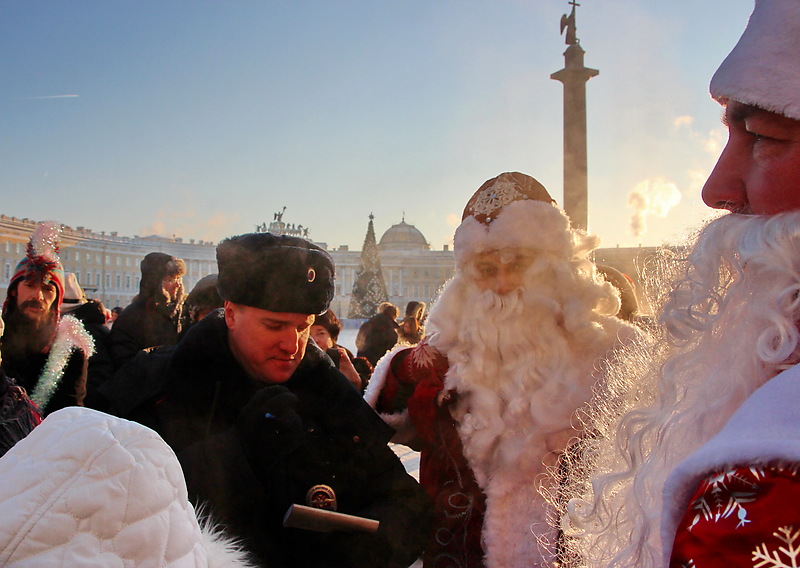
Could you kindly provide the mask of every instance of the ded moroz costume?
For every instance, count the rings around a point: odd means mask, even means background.
[[[612,316],[620,305],[614,289],[597,277],[587,257],[598,240],[571,229],[568,219],[536,180],[521,173],[505,173],[484,183],[468,203],[454,239],[456,272],[434,303],[426,325],[426,338],[414,348],[397,347],[379,363],[365,397],[398,432],[397,440],[421,450],[420,480],[434,501],[434,524],[430,543],[424,554],[425,566],[480,567],[547,566],[553,558],[556,535],[547,525],[549,510],[540,494],[539,479],[577,433],[572,426],[575,410],[589,398],[603,359],[630,328]],[[509,274],[519,276],[516,285],[504,286]]]
[[[577,488],[564,521],[575,566],[709,568],[740,566],[775,567],[796,565],[800,555],[800,416],[796,409],[800,397],[798,275],[800,271],[800,214],[797,210],[798,178],[787,174],[800,168],[800,4],[794,0],[758,0],[743,35],[711,79],[710,94],[725,106],[729,141],[702,192],[706,204],[732,212],[707,223],[662,288],[667,292],[659,309],[659,340],[622,354],[614,389],[599,399],[589,416],[599,436],[577,465]]]
[[[676,468],[667,479],[664,492],[665,505],[661,531],[666,546],[674,538],[674,550],[665,547],[663,558],[673,564],[692,561],[699,566],[719,567],[752,561],[758,565],[785,560],[786,547],[796,551],[800,545],[800,515],[796,512],[800,501],[800,424],[795,404],[800,398],[800,368],[795,365],[777,376],[760,388],[735,412],[722,430]],[[757,0],[746,29],[739,41],[712,78],[710,89],[712,97],[722,102],[733,100],[752,105],[800,121],[800,5],[790,0]],[[796,244],[790,254],[796,255]]]

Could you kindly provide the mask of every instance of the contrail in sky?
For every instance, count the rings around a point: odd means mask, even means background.
[[[76,94],[64,94],[62,95],[36,96],[28,97],[24,97],[18,100],[36,100],[49,99],[72,98],[77,98],[80,96]]]

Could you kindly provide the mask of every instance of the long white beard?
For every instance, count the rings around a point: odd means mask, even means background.
[[[660,319],[662,336],[655,343],[634,345],[610,374],[614,379],[596,403],[588,427],[596,431],[599,440],[573,466],[572,494],[586,497],[572,500],[569,518],[574,537],[570,561],[575,566],[662,566],[662,546],[659,535],[662,508],[661,491],[665,480],[674,467],[721,429],[736,409],[754,391],[781,370],[798,362],[798,322],[800,318],[800,212],[767,217],[727,215],[712,222],[702,231],[693,250],[667,296]]]
[[[552,466],[569,440],[579,434],[572,426],[576,409],[590,399],[596,360],[611,348],[616,334],[604,330],[592,308],[600,302],[616,310],[607,287],[587,279],[570,290],[558,289],[566,285],[555,276],[527,275],[525,288],[502,296],[478,289],[462,274],[451,281],[432,310],[427,327],[431,344],[448,357],[449,369],[445,379],[445,389],[459,392],[453,413],[468,461],[488,500],[484,528],[486,564],[490,567],[547,565],[551,559],[555,533],[547,525],[548,507],[539,493],[547,464]]]

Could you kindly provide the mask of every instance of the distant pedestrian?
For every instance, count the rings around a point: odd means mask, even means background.
[[[98,394],[99,387],[110,379],[114,370],[109,347],[109,338],[110,332],[106,325],[106,309],[101,301],[87,298],[74,273],[66,273],[64,300],[62,306],[62,314],[68,314],[79,320],[92,337],[94,344],[94,353],[89,360],[87,379],[86,397],[84,401],[85,406],[105,411],[104,401]]]
[[[106,327],[110,329],[118,317],[122,312],[124,308],[117,306],[110,310],[110,314],[108,319],[106,323]]]
[[[365,357],[374,367],[378,360],[398,342],[398,330],[399,326],[396,321],[399,311],[396,306],[388,302],[383,302],[378,306],[376,315],[369,319],[360,327],[356,339],[357,355]]]
[[[400,342],[410,345],[415,345],[419,343],[424,336],[424,327],[423,322],[426,315],[426,306],[425,302],[417,301],[412,301],[407,304],[404,319],[400,322],[398,331]]]
[[[141,262],[141,278],[139,292],[131,304],[119,315],[112,328],[110,338],[110,348],[115,367],[119,368],[139,351],[150,347],[176,344],[181,328],[181,317],[183,298],[183,288],[182,277],[186,273],[184,260],[159,252],[151,252]]]
[[[372,367],[364,357],[357,358],[347,349],[337,343],[342,326],[334,311],[330,309],[323,314],[316,317],[311,329],[311,337],[324,352],[331,358],[338,369],[344,374],[357,390],[363,393],[371,374]],[[360,367],[361,371],[357,368],[358,358],[362,360]]]
[[[182,311],[183,322],[182,325],[181,336],[184,335],[189,328],[204,318],[209,313],[223,306],[223,301],[220,296],[217,287],[218,275],[215,273],[207,275],[199,280],[192,289],[186,298]]]

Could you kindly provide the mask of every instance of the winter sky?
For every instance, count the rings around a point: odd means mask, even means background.
[[[562,203],[562,85],[549,76],[563,67],[564,38],[559,33],[560,17],[571,8],[565,0],[0,0],[0,213],[133,236],[155,234],[215,241],[252,230],[285,206],[284,220],[310,227],[312,239],[360,250],[370,213],[374,213],[377,237],[403,217],[423,232],[435,250],[450,242],[466,201],[483,181],[507,170],[534,175]],[[698,193],[725,141],[719,105],[708,97],[708,79],[743,31],[754,0],[581,0],[577,12],[577,34],[586,53],[585,65],[601,72],[588,82],[589,225],[606,246],[655,245],[672,241],[709,213]]]

